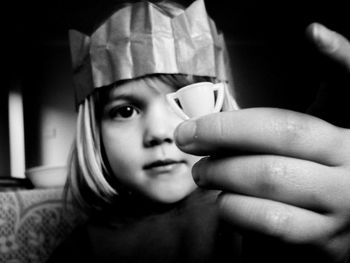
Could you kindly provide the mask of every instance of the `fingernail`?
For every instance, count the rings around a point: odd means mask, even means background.
[[[323,49],[329,52],[331,52],[335,51],[338,47],[338,40],[334,32],[328,29],[322,25],[316,23],[313,28],[312,32],[314,37],[316,40],[318,45]]]
[[[186,121],[180,124],[177,128],[175,132],[175,140],[178,146],[183,146],[187,145],[193,142],[196,136],[196,123],[197,122],[189,120],[191,121]]]
[[[194,164],[191,171],[192,175],[192,176],[194,180],[197,185],[199,184],[199,173],[198,171],[200,164],[198,164],[198,162]]]
[[[203,183],[200,179],[200,175],[204,175],[203,170],[205,170],[204,163],[210,158],[208,157],[204,157],[201,159],[193,165],[192,170],[192,176],[195,182],[198,186],[202,186],[201,182],[202,183]]]

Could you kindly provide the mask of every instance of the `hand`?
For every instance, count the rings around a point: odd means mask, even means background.
[[[324,120],[310,115],[287,110],[268,108],[252,108],[209,115],[195,120],[190,120],[179,125],[175,133],[176,142],[180,149],[188,153],[205,156],[193,168],[194,179],[200,187],[222,190],[218,204],[223,217],[242,230],[257,233],[294,247],[310,247],[311,259],[320,258],[329,262],[346,262],[350,252],[350,130],[336,126]],[[316,42],[323,41],[322,51],[340,63],[346,68],[350,70],[350,44],[341,36],[324,28],[335,44],[325,48],[326,42],[312,28],[319,25],[312,25],[308,31]],[[349,118],[349,111],[344,114]]]

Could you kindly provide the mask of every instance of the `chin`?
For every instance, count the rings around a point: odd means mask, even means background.
[[[181,189],[176,188],[170,189],[164,189],[163,191],[159,191],[159,188],[158,190],[152,197],[153,200],[162,203],[169,204],[178,202],[190,195],[197,187],[194,183],[191,187],[187,187],[187,188],[182,187]]]

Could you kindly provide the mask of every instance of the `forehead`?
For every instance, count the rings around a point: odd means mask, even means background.
[[[121,96],[128,95],[143,96],[147,94],[151,95],[164,94],[172,92],[178,88],[170,83],[168,83],[159,78],[155,77],[145,77],[142,78],[131,80],[115,85],[107,90],[106,99],[108,101]]]

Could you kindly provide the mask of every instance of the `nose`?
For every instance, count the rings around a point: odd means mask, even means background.
[[[179,122],[174,114],[165,103],[159,103],[158,105],[154,105],[153,107],[149,109],[144,119],[145,124],[144,137],[144,147],[153,147],[158,146],[164,144],[170,144],[174,143],[174,133],[175,129]]]

